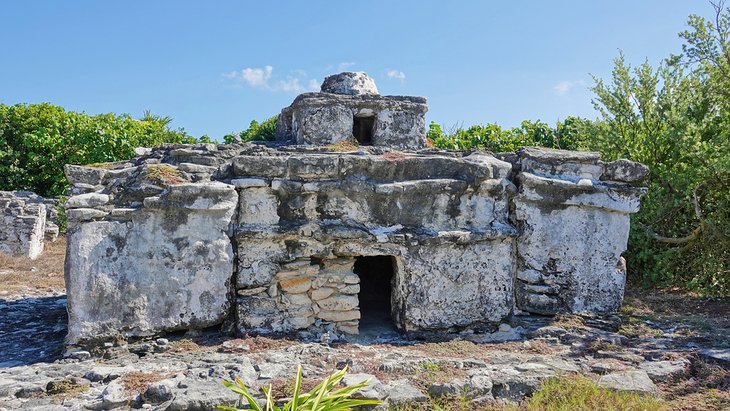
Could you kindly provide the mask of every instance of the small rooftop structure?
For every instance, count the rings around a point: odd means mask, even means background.
[[[298,145],[327,145],[345,141],[364,146],[376,146],[407,150],[426,148],[425,114],[428,110],[426,98],[421,97],[399,96],[380,96],[374,82],[365,72],[345,72],[325,78],[319,93],[305,93],[298,96],[290,106],[282,110],[277,125],[277,140]]]

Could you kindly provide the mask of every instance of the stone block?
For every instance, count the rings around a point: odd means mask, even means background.
[[[310,295],[311,295],[312,300],[316,301],[324,299],[332,295],[335,290],[336,289],[325,287],[321,287],[323,288],[318,288],[311,291]]]
[[[342,311],[338,311],[320,310],[316,315],[317,318],[327,321],[338,322],[357,320],[361,319],[361,315],[359,310]]]
[[[358,299],[356,296],[346,295],[337,295],[318,301],[317,303],[321,309],[335,311],[347,311],[352,310],[358,307]]]
[[[279,281],[279,286],[282,291],[289,293],[303,293],[308,291],[311,287],[312,283],[311,278],[307,277],[295,277],[293,278],[283,279]]]

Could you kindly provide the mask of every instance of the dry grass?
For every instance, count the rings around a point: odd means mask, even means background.
[[[454,357],[458,358],[465,357],[474,357],[479,355],[481,350],[478,345],[472,342],[458,339],[448,341],[431,343],[424,343],[406,347],[408,349],[420,352],[430,357],[445,358]]]
[[[144,178],[158,185],[165,186],[180,184],[186,182],[179,170],[171,165],[153,165],[148,167],[147,168]]]
[[[674,380],[658,385],[666,399],[671,401],[673,410],[730,410],[730,370],[719,365],[706,362],[696,357],[691,357],[686,370],[686,375],[677,376]]]
[[[628,289],[621,310],[621,314],[626,323],[635,325],[649,320],[656,323],[675,326],[680,324],[685,325],[674,332],[691,338],[703,337],[710,341],[730,343],[730,298],[714,298],[700,297],[689,293],[673,292],[658,290],[651,291],[636,289]],[[642,332],[649,333],[645,336],[653,336],[658,333],[647,328],[637,327],[628,327],[622,331],[637,334]]]
[[[102,163],[92,163],[84,165],[86,167],[96,168],[101,169],[115,169],[118,163],[112,162],[104,162]]]
[[[707,323],[708,327],[719,326],[725,328],[730,328],[730,297],[718,298],[699,297],[690,293],[671,292],[659,290],[645,290],[629,289],[626,293],[624,304],[621,310],[621,314],[651,319],[684,320],[697,320],[701,323]]]
[[[668,405],[650,396],[637,393],[615,391],[600,387],[593,381],[580,375],[568,375],[563,377],[549,379],[520,408],[530,411],[570,410],[578,411],[615,410],[668,410]]]
[[[403,347],[403,349],[429,357],[438,358],[463,358],[486,359],[492,358],[500,352],[523,353],[547,355],[558,355],[567,349],[562,346],[553,346],[541,339],[535,339],[522,342],[516,341],[512,341],[497,343],[478,344],[473,342],[459,339],[455,339],[449,341],[417,344],[410,346]]]
[[[192,352],[200,350],[202,347],[198,344],[192,340],[188,339],[180,339],[182,340],[170,341],[170,347],[169,352],[176,353],[181,353]]]
[[[298,344],[298,342],[290,339],[284,338],[273,338],[262,336],[257,336],[246,339],[251,353],[277,349],[289,347]]]
[[[566,329],[577,329],[586,328],[586,324],[584,319],[580,315],[570,314],[558,314],[553,317],[553,319],[551,323],[552,325]]]
[[[663,335],[663,330],[651,327],[644,323],[639,322],[637,323],[630,323],[622,325],[619,329],[618,333],[630,338],[638,338],[657,337]]]
[[[490,350],[506,351],[508,352],[537,354],[546,355],[556,355],[567,350],[564,346],[554,346],[542,339],[535,339],[523,342],[510,341],[492,345],[489,346]]]
[[[90,386],[88,383],[80,383],[70,379],[66,379],[59,381],[53,381],[48,383],[46,387],[46,393],[54,396],[63,398],[70,397],[75,397],[89,390]]]
[[[64,274],[64,266],[66,246],[65,237],[61,236],[54,242],[45,242],[43,253],[35,260],[19,257],[15,257],[0,253],[0,298],[25,294],[46,294],[50,291],[64,291],[65,287]]]
[[[409,155],[405,153],[397,151],[388,151],[382,155],[382,158],[389,161],[396,161],[409,157]]]
[[[390,407],[389,411],[517,411],[521,409],[518,405],[511,403],[503,403],[496,401],[491,401],[479,404],[474,404],[470,401],[464,398],[430,398],[427,402],[406,404],[397,406]]]
[[[338,152],[348,152],[360,150],[360,146],[351,141],[347,140],[341,140],[335,143],[327,145],[324,147],[326,150]]]
[[[133,396],[145,392],[150,385],[154,383],[171,377],[175,375],[174,373],[163,373],[156,371],[151,372],[133,371],[121,376],[120,380],[125,389],[126,395]]]
[[[570,375],[557,378],[549,379],[528,399],[519,404],[505,403],[493,401],[474,403],[463,397],[439,398],[430,398],[427,402],[401,405],[390,409],[400,411],[424,411],[428,410],[443,411],[587,411],[610,410],[662,411],[670,409],[668,404],[652,397],[636,393],[614,391],[599,387],[593,380],[577,375]]]
[[[272,389],[272,394],[273,398],[290,398],[293,396],[295,387],[295,380],[293,376],[292,378],[278,378],[271,380],[270,384]],[[312,378],[302,378],[301,385],[301,392],[306,393],[315,388],[321,381],[320,379]]]

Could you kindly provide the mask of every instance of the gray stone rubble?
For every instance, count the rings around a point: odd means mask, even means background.
[[[232,404],[237,397],[221,385],[221,379],[241,378],[260,399],[259,386],[283,387],[289,385],[298,364],[303,364],[305,382],[318,381],[346,364],[351,371],[342,383],[347,386],[370,378],[367,386],[357,397],[384,400],[383,410],[392,405],[426,401],[431,397],[458,397],[477,405],[490,401],[520,401],[534,392],[549,377],[579,373],[596,380],[602,387],[658,395],[657,385],[685,375],[704,350],[693,347],[682,333],[673,334],[668,327],[661,338],[646,337],[630,339],[607,329],[553,325],[547,317],[516,316],[511,325],[502,324],[501,329],[519,332],[522,342],[470,343],[471,333],[454,334],[439,343],[409,340],[395,335],[384,340],[347,343],[341,340],[331,344],[256,337],[233,339],[214,331],[171,334],[164,338],[129,343],[119,340],[98,348],[94,357],[85,350],[69,350],[61,359],[62,337],[64,331],[63,297],[0,301],[0,405],[0,409],[81,410],[142,409],[169,410],[208,410],[219,404]],[[611,344],[611,351],[602,351],[592,347]],[[17,317],[10,321],[10,311]]]

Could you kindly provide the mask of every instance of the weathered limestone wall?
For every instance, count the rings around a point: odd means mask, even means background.
[[[85,201],[83,205],[79,198],[91,199],[93,194],[80,195],[69,200],[68,252],[66,258],[66,285],[68,297],[69,325],[68,338],[72,341],[93,336],[97,338],[112,337],[119,333],[137,336],[151,335],[162,330],[201,328],[218,324],[226,317],[230,306],[228,292],[235,261],[231,241],[226,234],[237,203],[237,194],[230,186],[220,183],[184,184],[172,186],[160,195],[147,197],[139,208],[109,208],[108,203]],[[79,205],[85,208],[70,208]]]
[[[165,145],[153,150],[140,150],[136,159],[99,168],[68,166],[66,171],[75,195],[66,203],[69,222],[66,277],[69,300],[70,344],[115,336],[144,336],[163,331],[202,328],[230,320],[238,333],[313,332],[357,333],[361,319],[361,288],[368,277],[354,267],[364,258],[378,256],[392,260],[390,316],[397,329],[408,332],[480,329],[503,320],[516,309],[537,313],[614,311],[620,305],[625,277],[621,256],[626,246],[629,214],[638,210],[638,200],[644,190],[631,185],[647,171],[632,162],[602,163],[596,154],[529,149],[502,156],[508,163],[488,154],[423,150],[406,153],[369,146],[346,154],[326,147],[203,144],[199,145]]]
[[[277,125],[277,138],[281,141],[286,141],[302,145],[327,145],[345,141],[352,141],[354,118],[359,117],[375,117],[373,135],[371,145],[407,150],[426,148],[426,133],[425,114],[428,110],[426,99],[422,97],[363,95],[344,95],[325,93],[305,93],[298,96],[290,106],[282,110]]]
[[[0,191],[0,229],[0,252],[16,256],[21,256],[33,259],[37,258],[43,250],[47,222],[46,217],[47,212],[45,205],[32,199],[33,193],[18,191],[14,192]]]
[[[626,249],[630,223],[629,214],[639,211],[639,200],[645,189],[625,184],[643,179],[646,174],[644,168],[621,177],[615,174],[604,174],[604,167],[597,153],[581,153],[527,148],[519,151],[520,171],[517,177],[520,189],[513,201],[515,206],[514,216],[521,233],[517,241],[517,272],[515,285],[517,306],[521,310],[543,314],[553,314],[561,312],[579,312],[608,313],[617,311],[622,301],[626,272],[625,262],[621,255]],[[601,181],[602,178],[623,179],[628,181]]]
[[[446,329],[478,325],[503,318],[510,313],[512,306],[511,250],[516,231],[508,223],[508,194],[516,189],[507,179],[511,166],[488,155],[477,153],[467,156],[395,154],[380,156],[329,153],[270,157],[240,156],[233,159],[233,183],[239,191],[240,202],[238,225],[235,230],[238,246],[239,268],[237,280],[239,331],[244,332],[271,329],[282,332],[310,328],[351,333],[357,329],[357,295],[342,293],[326,296],[318,289],[331,280],[341,289],[353,289],[358,277],[352,274],[352,264],[357,256],[392,256],[396,262],[391,306],[393,319],[399,328],[405,331]],[[296,289],[293,300],[302,303],[292,307],[287,288],[291,281],[301,281]],[[311,256],[322,261],[323,269],[309,266]],[[303,271],[292,271],[290,264],[298,265],[303,264]],[[331,278],[332,266],[338,267],[336,281]]]

